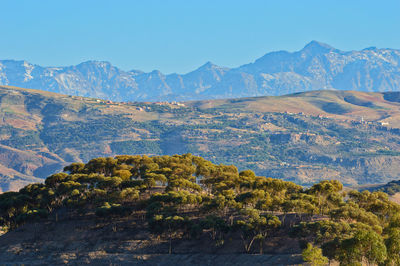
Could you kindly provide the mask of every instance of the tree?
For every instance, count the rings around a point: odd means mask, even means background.
[[[175,215],[173,216],[154,215],[150,221],[151,227],[151,231],[154,233],[163,234],[164,232],[167,236],[169,240],[169,249],[168,253],[172,255],[172,239],[177,236],[179,231],[185,223],[185,219],[183,217]]]
[[[138,190],[134,188],[125,188],[127,189],[123,189],[120,193],[121,200],[124,202],[128,202],[137,201],[135,200],[139,199],[140,193],[139,195],[139,190]]]
[[[280,220],[275,216],[268,214],[264,215],[260,215],[259,211],[255,209],[246,209],[242,211],[243,219],[237,220],[235,224],[237,229],[239,230],[246,254],[250,252],[252,245],[255,240],[259,240],[260,246],[260,255],[263,251],[263,244],[265,239],[270,231],[280,226],[281,224]]]
[[[340,192],[343,188],[343,186],[339,181],[335,180],[324,180],[319,183],[314,185],[307,191],[308,193],[316,196],[318,200],[319,213],[323,214],[327,212],[324,210],[328,210],[330,209],[334,206],[339,204],[342,200],[342,198],[338,192]]]
[[[180,229],[184,223],[184,218],[180,216],[176,216],[170,217],[172,216],[165,218],[165,226],[166,224],[169,240],[169,254],[172,254],[172,239],[176,233],[178,229]]]
[[[211,229],[211,238],[212,240],[216,240],[218,236],[218,238],[219,242],[224,240],[224,233],[228,232],[230,228],[227,224],[225,220],[220,217],[213,215],[209,215],[204,219],[200,221],[201,227],[204,229]]]
[[[126,181],[130,180],[130,178],[132,175],[130,171],[126,169],[118,169],[120,170],[115,170],[113,174],[114,176],[118,176],[119,177],[123,180]]]
[[[400,265],[400,228],[390,228],[388,233],[388,237],[385,242],[387,250],[387,264],[392,265]]]
[[[246,207],[250,207],[255,208],[256,206],[259,208],[268,209],[272,201],[270,196],[268,192],[263,191],[265,190],[254,189],[256,190],[246,192],[238,195],[236,198],[236,202],[240,202]]]
[[[364,209],[359,207],[356,203],[352,202],[348,202],[350,203],[343,204],[338,208],[334,210],[333,210],[329,213],[332,219],[339,220],[345,220],[349,222],[356,221],[373,226],[380,226],[381,223],[379,219],[376,215],[371,212],[369,212]]]
[[[88,172],[102,174],[106,176],[111,176],[114,172],[115,171],[117,166],[118,160],[110,157],[105,158],[101,157],[100,158],[96,158],[89,161],[85,166]]]
[[[56,188],[59,184],[67,179],[69,175],[65,173],[57,173],[48,177],[45,181],[46,186],[53,188]]]
[[[64,169],[62,169],[66,172],[69,172],[70,174],[83,173],[85,172],[85,164],[81,163],[73,163],[68,166],[64,167]]]
[[[352,238],[346,239],[341,241],[338,259],[342,263],[347,264],[353,264],[362,263],[364,260],[371,264],[377,264],[382,263],[386,260],[387,256],[387,251],[384,242],[383,238],[373,230],[357,230]]]
[[[325,265],[328,263],[328,258],[327,258],[323,256],[321,248],[315,247],[310,243],[308,243],[306,249],[303,250],[302,255],[304,261],[309,262],[312,266],[316,266]]]

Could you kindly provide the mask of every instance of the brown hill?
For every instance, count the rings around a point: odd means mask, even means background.
[[[324,179],[338,179],[347,184],[383,183],[400,177],[400,97],[398,92],[384,93],[371,93],[347,91],[316,91],[276,97],[265,97],[174,103],[117,103],[101,100],[5,86],[0,86],[0,188],[4,191],[17,189],[28,183],[38,181],[73,161],[86,161],[94,157],[122,154],[160,154],[191,153],[202,156],[217,163],[234,163],[242,169],[251,168],[259,174],[307,184]]]

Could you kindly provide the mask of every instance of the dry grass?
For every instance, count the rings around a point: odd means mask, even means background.
[[[396,202],[394,203],[400,204],[400,193],[397,193],[389,197],[391,201]]]

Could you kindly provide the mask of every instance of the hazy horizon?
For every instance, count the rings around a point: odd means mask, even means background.
[[[236,1],[227,1],[190,3],[182,1],[83,1],[5,1],[2,7],[3,13],[0,19],[0,33],[4,41],[0,43],[0,59],[25,60],[43,66],[62,66],[75,65],[88,60],[108,61],[124,70],[138,69],[148,72],[157,69],[164,73],[186,73],[210,61],[217,65],[228,67],[235,67],[251,62],[269,52],[280,50],[295,51],[299,50],[312,40],[323,42],[341,50],[359,50],[372,46],[380,48],[400,48],[400,36],[395,33],[400,22],[400,17],[396,14],[400,7],[400,1],[385,1],[377,5],[375,1],[337,1],[333,2],[307,1],[250,1],[243,3]]]

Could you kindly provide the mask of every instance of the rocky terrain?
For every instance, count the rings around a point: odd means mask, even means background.
[[[63,95],[54,93],[3,86],[0,90],[0,186],[3,191],[15,190],[29,183],[40,181],[69,163],[77,161],[85,162],[94,157],[122,154],[160,154],[191,153],[202,156],[216,163],[236,164],[240,169],[253,169],[257,174],[285,179],[306,185],[320,180],[336,178],[348,185],[372,183],[384,183],[399,178],[400,142],[400,93],[367,93],[347,91],[316,91],[277,97],[266,97],[174,103],[116,103],[97,99]]]
[[[101,98],[116,101],[161,101],[194,100],[272,95],[281,95],[304,91],[327,89],[364,91],[370,92],[395,91],[400,88],[400,50],[390,49],[380,49],[372,47],[359,51],[341,51],[326,44],[312,41],[299,51],[293,52],[281,51],[269,53],[251,63],[234,68],[221,67],[208,62],[194,71],[184,74],[170,74],[166,75],[157,70],[147,73],[138,70],[124,71],[112,65],[108,62],[88,61],[75,66],[57,67],[44,67],[24,61],[0,60],[0,85],[9,85],[73,95]]]

